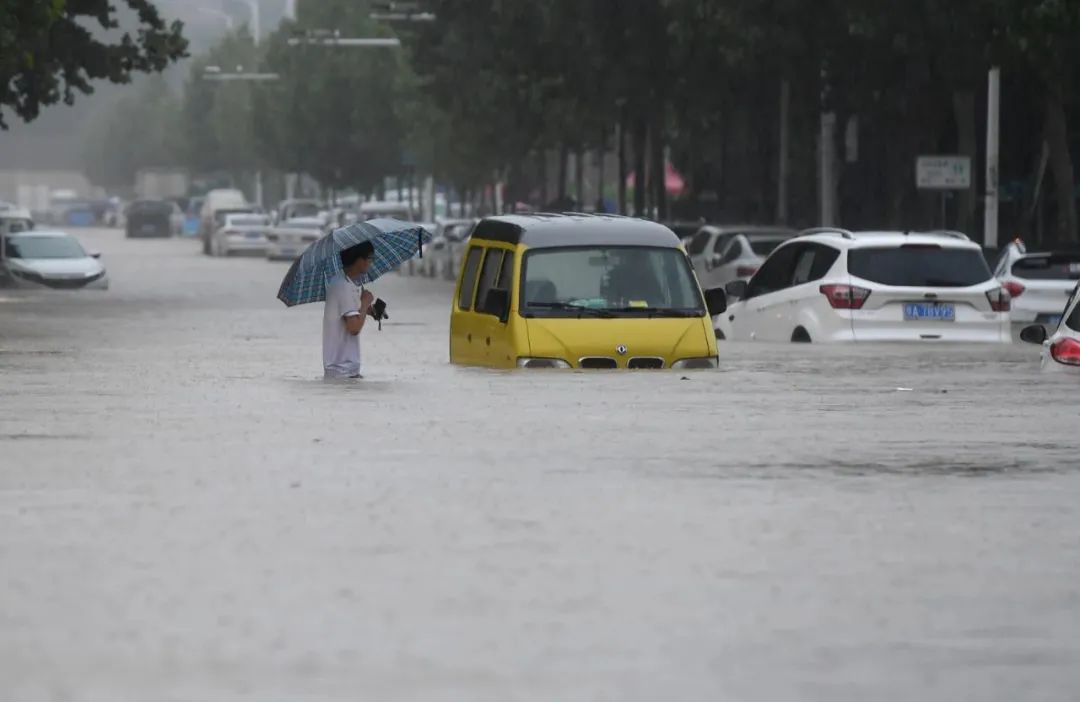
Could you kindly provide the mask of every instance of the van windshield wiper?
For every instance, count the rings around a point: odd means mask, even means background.
[[[589,307],[584,305],[566,302],[530,302],[526,304],[526,308],[538,308],[558,310],[564,310],[577,312],[579,317],[587,314],[599,317],[614,317],[613,313],[606,309]]]
[[[636,313],[647,314],[651,316],[676,317],[697,317],[702,316],[703,312],[697,310],[682,308],[664,308],[654,307],[628,306],[627,307],[609,308],[604,308],[608,311],[615,313]]]

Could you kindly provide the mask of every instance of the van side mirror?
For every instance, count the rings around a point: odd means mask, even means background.
[[[735,280],[725,284],[725,290],[727,297],[733,300],[739,300],[744,298],[748,287],[747,281],[743,280]]]
[[[1020,333],[1020,339],[1024,342],[1041,345],[1047,340],[1048,334],[1044,326],[1040,324],[1026,326]]]
[[[725,312],[727,308],[727,296],[724,288],[713,288],[705,291],[705,298],[706,306],[710,316],[716,316]]]
[[[499,318],[500,322],[506,323],[509,317],[510,297],[509,290],[492,289],[487,292],[481,311],[483,314],[489,314]]]

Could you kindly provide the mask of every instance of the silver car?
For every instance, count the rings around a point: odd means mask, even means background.
[[[105,268],[99,259],[99,254],[87,253],[78,240],[65,232],[46,230],[32,230],[6,235],[3,241],[3,252],[0,279],[6,285],[24,288],[83,289],[107,290],[109,283]]]
[[[773,250],[796,235],[796,231],[780,227],[744,226],[719,226],[707,225],[699,230],[685,245],[702,289],[722,287],[733,280],[749,280]]]

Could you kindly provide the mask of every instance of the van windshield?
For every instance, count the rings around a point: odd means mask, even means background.
[[[681,250],[671,248],[613,247],[578,247],[530,250],[524,257],[520,297],[522,314],[531,317],[579,316],[583,309],[602,310],[616,316],[664,315],[671,316],[699,316],[705,313],[701,295],[686,258]]]

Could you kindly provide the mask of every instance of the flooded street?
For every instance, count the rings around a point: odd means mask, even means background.
[[[119,231],[91,230],[78,236],[104,254],[113,289],[76,294],[0,292],[0,698],[13,701],[692,700],[1066,700],[1080,690],[1080,388],[1061,377],[1041,377],[1035,347],[720,345],[721,371],[637,373],[491,372],[447,364],[449,282],[390,276],[371,288],[389,303],[391,321],[362,333],[366,380],[345,386],[321,381],[321,305],[286,310],[274,297],[287,264],[203,257],[193,240],[125,240]]]

